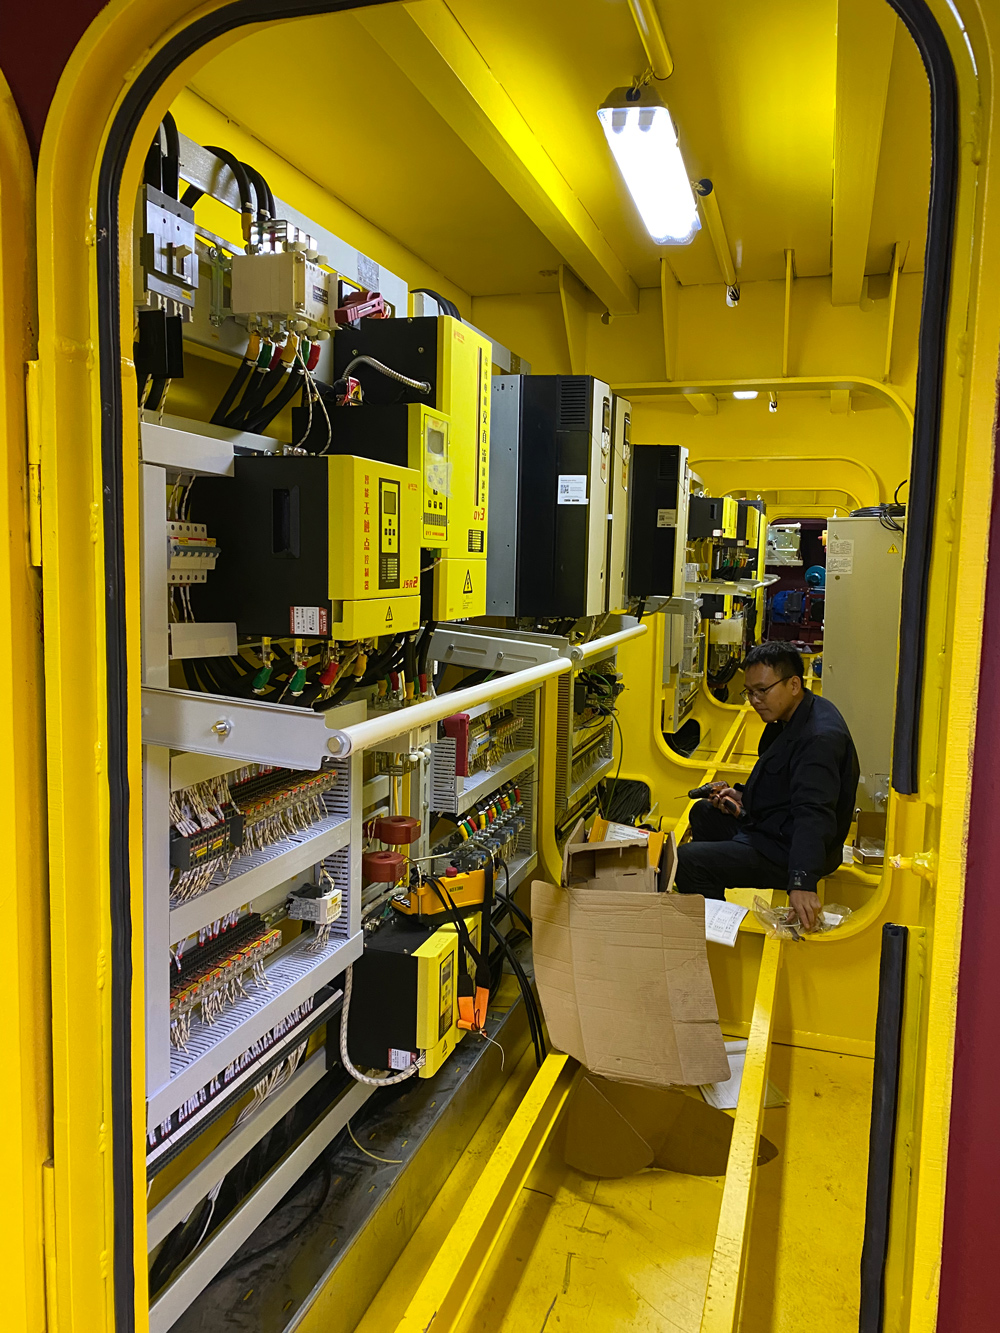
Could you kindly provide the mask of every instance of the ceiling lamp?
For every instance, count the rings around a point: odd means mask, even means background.
[[[754,390],[738,390],[733,392],[733,398],[740,400],[755,400],[758,396],[758,391]]]
[[[646,85],[616,88],[597,112],[611,150],[647,231],[657,244],[688,244],[701,226],[693,190],[679,150],[677,134],[668,111],[654,88]]]

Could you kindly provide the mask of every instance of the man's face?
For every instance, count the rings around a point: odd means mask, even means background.
[[[746,669],[745,684],[748,699],[763,722],[768,723],[785,720],[791,716],[802,697],[802,682],[798,676],[783,678],[770,666],[755,664]]]

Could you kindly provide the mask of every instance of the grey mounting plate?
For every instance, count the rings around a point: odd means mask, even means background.
[[[142,743],[290,768],[315,771],[333,755],[328,743],[332,738],[327,724],[329,715],[311,710],[190,691],[144,687],[142,691]]]
[[[431,639],[428,657],[440,663],[450,663],[464,667],[481,668],[509,673],[563,659],[576,662],[582,655],[579,648],[564,637],[533,632],[493,628],[466,624],[446,625],[436,628]]]

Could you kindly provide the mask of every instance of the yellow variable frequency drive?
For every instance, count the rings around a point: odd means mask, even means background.
[[[352,456],[286,456],[236,457],[232,477],[204,478],[195,492],[199,518],[208,524],[225,556],[195,593],[198,618],[234,622],[240,635],[355,640],[413,630],[420,625],[420,533],[421,475],[415,470]]]
[[[435,554],[428,617],[443,620],[485,614],[492,345],[488,339],[457,318],[443,316],[435,318],[368,320],[339,338],[334,357],[338,375],[347,372],[363,381],[363,402],[333,412],[333,452],[371,457],[420,469],[423,477],[421,543]],[[399,384],[357,359],[365,355],[429,388],[400,390]]]
[[[421,477],[418,471],[353,456],[336,456],[323,458],[329,469],[329,595],[333,605],[330,638],[354,639],[396,633],[417,628],[420,622],[419,579],[420,575]]]

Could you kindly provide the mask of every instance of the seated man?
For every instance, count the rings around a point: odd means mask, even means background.
[[[804,659],[784,642],[768,642],[753,648],[744,662],[745,696],[766,724],[758,747],[759,758],[744,787],[733,788],[717,782],[710,800],[699,800],[691,810],[690,825],[693,840],[678,847],[677,891],[721,899],[727,887],[787,888],[791,907],[805,929],[812,930],[820,909],[816,883],[841,865],[844,842],[852,822],[860,769],[854,744],[843,717],[832,703],[804,689]]]

